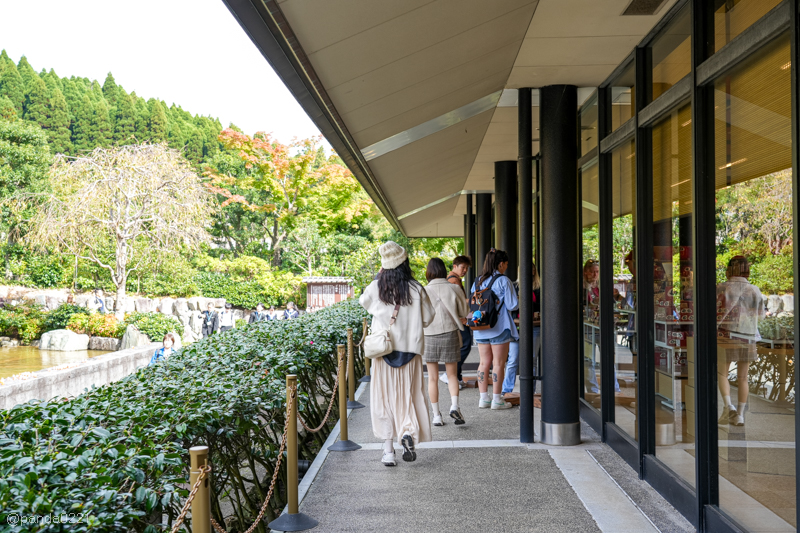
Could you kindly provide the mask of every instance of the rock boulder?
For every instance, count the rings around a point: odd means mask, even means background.
[[[129,325],[126,329],[121,345],[119,349],[123,350],[151,344],[151,340],[134,325]]]
[[[173,307],[173,311],[175,315],[179,317],[184,316],[189,316],[190,310],[187,299],[185,298],[178,298],[175,302]]]
[[[206,306],[206,299],[201,297],[192,297],[187,300],[187,303],[190,310],[195,311],[201,311],[205,310]]]
[[[101,337],[91,337],[89,343],[88,348],[89,350],[108,351],[118,351],[121,344],[121,339]]]
[[[135,311],[143,313],[151,312],[155,311],[154,301],[149,298],[137,298],[135,301]]]
[[[172,315],[174,306],[175,300],[171,298],[162,299],[158,308],[161,313],[167,315]]]
[[[65,351],[76,351],[87,350],[90,339],[88,335],[82,334],[78,334],[72,331],[65,329],[60,329],[47,332],[42,335],[40,343],[40,349],[44,350]]]

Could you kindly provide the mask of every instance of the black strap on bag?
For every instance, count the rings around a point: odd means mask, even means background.
[[[497,323],[499,317],[498,298],[491,289],[497,278],[501,275],[496,273],[492,278],[489,284],[486,288],[479,290],[476,289],[471,296],[469,302],[471,315],[468,319],[467,324],[472,330],[492,329]]]

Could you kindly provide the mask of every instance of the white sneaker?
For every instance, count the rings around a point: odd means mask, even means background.
[[[433,416],[432,424],[435,426],[443,426],[445,425],[443,421],[441,413],[438,413]]]
[[[386,452],[384,451],[381,462],[386,466],[396,466],[397,463],[396,460],[394,451],[390,452]]]
[[[489,399],[485,400],[481,399],[479,399],[479,403],[478,407],[481,408],[490,408],[492,405],[492,401]]]
[[[439,378],[443,383],[447,384],[449,383],[447,374],[445,373],[447,372],[442,372]]]
[[[491,410],[503,410],[512,408],[511,404],[506,402],[501,399],[501,401],[499,402],[495,402],[494,399],[491,403]]]
[[[739,426],[743,426],[744,424],[744,419],[743,415],[738,414],[738,411],[735,411],[731,414],[730,419],[730,425]]]
[[[718,420],[718,424],[729,424],[734,416],[739,414],[733,405],[730,405],[723,408],[723,412]]]

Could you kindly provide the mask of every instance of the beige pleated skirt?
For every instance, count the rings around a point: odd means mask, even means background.
[[[399,368],[391,367],[380,358],[372,360],[370,390],[371,416],[374,436],[382,440],[392,439],[399,442],[403,435],[410,434],[415,444],[432,440],[429,402],[423,388],[423,363],[421,355],[417,355],[409,363]]]

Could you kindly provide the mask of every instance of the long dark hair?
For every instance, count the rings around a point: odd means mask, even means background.
[[[379,293],[379,298],[384,304],[405,306],[412,304],[412,286],[421,288],[420,283],[416,281],[411,270],[408,258],[406,258],[404,262],[394,269],[382,269],[379,273],[377,277]]]
[[[491,278],[493,274],[498,268],[501,263],[510,261],[507,252],[491,248],[485,259],[483,266],[481,275],[478,280],[476,286],[478,288],[482,285],[485,280]]]

